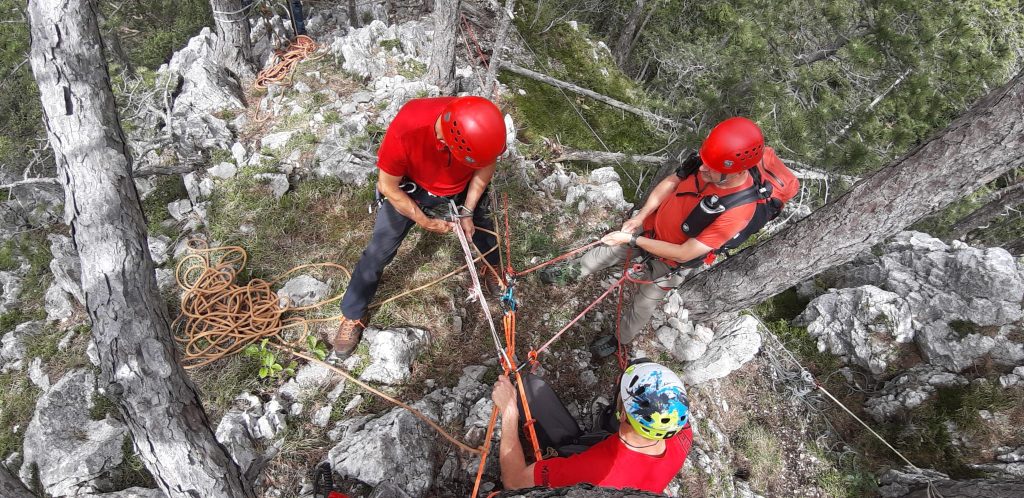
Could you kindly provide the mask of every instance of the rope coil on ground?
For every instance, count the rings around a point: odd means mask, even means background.
[[[311,55],[318,49],[318,45],[311,37],[304,35],[297,35],[285,50],[274,51],[279,60],[271,66],[260,71],[253,85],[257,88],[265,88],[268,84],[279,83],[289,76],[297,64]]]

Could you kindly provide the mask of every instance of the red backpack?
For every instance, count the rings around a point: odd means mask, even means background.
[[[782,211],[786,202],[793,198],[799,191],[799,182],[795,175],[778,157],[770,147],[766,147],[762,160],[754,167],[748,170],[753,179],[753,185],[749,188],[721,197],[713,195],[704,198],[690,213],[681,225],[682,232],[691,238],[697,236],[728,209],[756,202],[755,212],[749,223],[732,238],[724,243],[721,247],[705,256],[683,264],[683,266],[698,266],[706,262],[711,263],[717,255],[738,247],[752,235],[761,230],[768,222],[777,218]]]

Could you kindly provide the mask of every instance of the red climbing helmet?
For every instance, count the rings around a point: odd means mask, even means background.
[[[444,108],[441,117],[441,123],[443,140],[454,158],[470,167],[478,169],[490,166],[506,149],[506,129],[503,115],[496,105],[489,100],[478,96],[467,96],[455,99]]]
[[[761,131],[757,124],[750,120],[742,117],[733,117],[721,122],[713,128],[699,150],[701,161],[710,168],[720,173],[729,174],[741,172],[755,166],[762,158],[764,150],[764,139]]]

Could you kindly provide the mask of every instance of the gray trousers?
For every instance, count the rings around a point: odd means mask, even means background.
[[[622,344],[628,344],[642,331],[649,321],[654,311],[670,290],[680,285],[694,269],[683,269],[668,278],[662,278],[674,270],[658,258],[652,258],[647,262],[644,275],[638,277],[643,280],[652,280],[656,283],[640,284],[636,291],[632,303],[624,307],[620,323],[619,340]],[[581,276],[586,276],[613,266],[622,267],[630,249],[627,245],[609,246],[600,245],[585,253],[581,260]],[[632,254],[635,258],[642,253],[639,249],[633,249]]]

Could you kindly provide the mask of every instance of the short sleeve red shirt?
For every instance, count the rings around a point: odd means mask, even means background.
[[[666,441],[666,451],[660,456],[647,455],[631,450],[614,434],[581,453],[565,458],[553,458],[537,462],[534,467],[534,484],[539,485],[557,487],[571,486],[580,483],[589,483],[597,486],[621,489],[633,488],[661,494],[671,481],[680,471],[692,445],[692,430],[688,424],[680,433]]]
[[[722,197],[753,186],[753,180],[749,175],[745,182],[736,187],[726,189],[701,181],[698,173],[681,181],[677,187],[676,191],[665,200],[658,209],[644,220],[645,231],[653,231],[655,239],[676,244],[683,244],[690,238],[681,231],[682,223],[703,198],[715,195]],[[754,214],[756,206],[752,203],[730,209],[720,215],[711,224],[694,238],[712,249],[717,249],[747,226]]]
[[[387,174],[404,177],[414,182],[431,193],[440,196],[449,196],[462,192],[474,174],[475,170],[454,159],[443,144],[437,139],[434,124],[447,104],[452,101],[453,97],[412,99],[402,107],[387,129],[378,153],[377,167]]]

